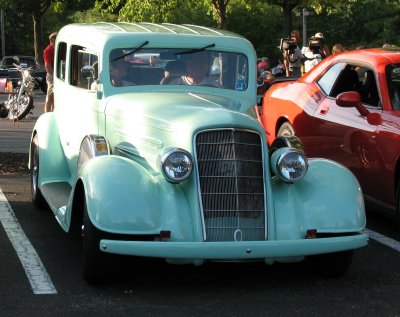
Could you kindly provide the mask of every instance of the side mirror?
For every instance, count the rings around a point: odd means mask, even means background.
[[[82,67],[81,71],[82,77],[89,80],[90,79],[94,79],[95,70],[93,69],[95,68],[90,65],[86,65]]]
[[[382,121],[381,116],[379,113],[373,113],[369,112],[367,108],[365,108],[361,102],[361,97],[359,93],[355,91],[349,91],[339,94],[336,98],[336,104],[341,107],[349,108],[350,107],[354,107],[358,110],[361,115],[366,117],[368,123],[372,125],[380,125]]]
[[[361,97],[359,93],[355,91],[348,91],[340,94],[336,97],[336,104],[341,107],[345,107],[347,108],[351,107],[355,107],[360,113],[363,116],[367,116],[370,112],[362,105],[361,101]]]

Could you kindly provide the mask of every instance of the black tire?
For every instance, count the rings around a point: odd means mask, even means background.
[[[43,77],[40,83],[40,88],[42,92],[46,94],[47,92],[47,83],[45,77],[43,80]]]
[[[112,255],[100,251],[99,246],[101,238],[102,232],[93,225],[89,217],[85,198],[84,200],[84,213],[82,233],[83,237],[83,275],[86,281],[91,284],[97,284],[109,281],[112,273],[111,266],[111,261]]]
[[[395,217],[397,228],[399,231],[400,229],[400,181],[399,179],[397,184],[396,199],[396,208],[395,213],[396,211]]]
[[[277,133],[277,137],[282,136],[290,136],[295,135],[295,132],[293,126],[288,122],[284,122],[279,128],[278,132]]]
[[[330,278],[339,278],[346,274],[349,269],[352,262],[354,251],[352,250],[348,250],[339,252],[326,254],[316,255],[308,257],[308,261],[309,261],[314,272],[323,277]]]
[[[31,175],[31,198],[34,205],[39,208],[43,209],[47,207],[47,203],[44,198],[38,186],[39,171],[39,152],[38,135],[36,134],[33,139],[31,145],[31,171],[30,169]]]
[[[22,94],[17,106],[11,105],[8,115],[9,120],[14,121],[14,122],[22,119],[30,112],[33,107],[33,97],[29,95],[25,94]]]

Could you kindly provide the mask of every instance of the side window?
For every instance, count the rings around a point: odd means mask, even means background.
[[[386,71],[385,69],[388,89],[392,105],[393,110],[400,110],[400,65],[398,64],[390,64],[386,66]]]
[[[325,94],[331,96],[331,92],[337,78],[342,70],[345,66],[345,64],[343,63],[338,63],[334,65],[333,65],[317,82]]]
[[[361,93],[362,103],[369,106],[377,108],[381,107],[379,93],[375,73],[372,69],[365,67],[357,67],[356,69],[360,77],[362,85]]]
[[[68,45],[64,42],[62,42],[58,44],[58,48],[57,52],[56,63],[57,67],[55,71],[56,71],[56,77],[64,81],[65,81],[65,74],[67,46]]]
[[[80,46],[71,46],[71,55],[70,84],[77,87],[89,90],[91,85],[93,81],[96,76],[94,73],[94,66],[98,60],[97,55],[89,51],[85,48]],[[88,67],[92,67],[93,72],[88,72]]]
[[[362,79],[363,77],[362,72],[362,68],[350,64],[346,64],[346,65],[342,70],[336,80],[334,84],[330,93],[330,97],[336,98],[340,93],[350,91],[356,91],[362,95]]]

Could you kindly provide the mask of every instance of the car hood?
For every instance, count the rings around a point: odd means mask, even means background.
[[[196,132],[208,129],[229,128],[239,128],[257,131],[260,135],[264,134],[261,124],[251,115],[241,109],[252,109],[244,101],[225,97],[204,94],[184,93],[161,93],[148,92],[144,93],[130,93],[109,97],[105,108],[107,137],[113,147],[124,148],[124,152],[133,152],[154,161],[161,148],[174,147],[180,147],[192,152],[193,136]]]
[[[251,106],[243,100],[206,94],[184,93],[163,93],[145,92],[147,93],[121,94],[117,96],[110,97],[107,102],[105,111],[107,115],[123,117],[132,122],[147,122],[148,125],[152,125],[167,130],[174,130],[190,123],[191,127],[200,126],[210,126],[233,125],[232,117],[236,118],[235,126],[243,121],[250,122],[254,126],[254,118],[250,118],[249,114],[246,113]]]

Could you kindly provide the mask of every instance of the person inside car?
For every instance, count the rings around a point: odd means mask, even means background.
[[[170,84],[176,84],[181,85],[179,84],[190,85],[203,85],[218,86],[217,82],[213,81],[209,76],[210,64],[210,56],[209,52],[202,51],[204,52],[193,53],[189,58],[185,59],[186,75],[180,77],[170,82]]]
[[[128,79],[127,74],[128,76],[128,70],[129,64],[123,60],[115,60],[117,61],[112,61],[110,64],[110,73],[111,81],[112,85],[117,87],[135,85],[135,83],[134,83]]]
[[[136,85],[128,78],[129,62],[125,61],[124,52],[121,50],[113,50],[110,55],[110,78],[112,85],[118,87]]]

